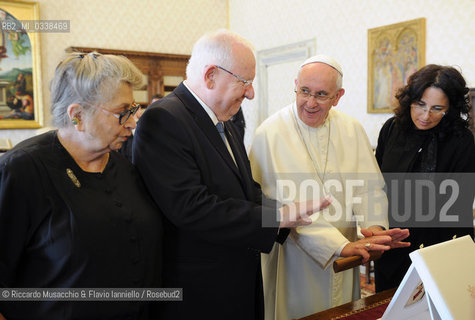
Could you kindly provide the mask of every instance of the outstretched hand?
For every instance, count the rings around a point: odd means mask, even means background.
[[[279,209],[280,213],[280,228],[294,228],[300,226],[308,225],[312,223],[312,221],[310,217],[312,214],[329,206],[331,202],[331,198],[327,196],[319,200],[312,200],[300,202],[296,202],[288,205],[285,205]]]

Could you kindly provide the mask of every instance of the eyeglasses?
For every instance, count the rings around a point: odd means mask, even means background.
[[[316,101],[318,103],[324,103],[334,98],[336,96],[335,95],[330,97],[329,95],[323,92],[318,92],[315,94],[311,94],[311,93],[308,89],[304,88],[300,88],[299,90],[294,90],[295,93],[299,95],[303,98],[306,99],[310,99],[310,97],[313,97]]]
[[[243,78],[233,73],[218,65],[216,65],[216,67],[228,73],[233,76],[241,82],[244,88],[248,87],[249,86],[253,83],[253,80],[246,80]]]
[[[443,117],[446,113],[444,110],[445,108],[441,106],[434,106],[430,108],[425,104],[419,104],[419,102],[416,102],[411,105],[411,107],[416,111],[420,113],[426,113],[428,110],[430,114],[431,114],[439,116],[442,115]]]
[[[139,105],[141,104],[133,103],[130,108],[124,111],[119,113],[115,113],[108,110],[104,108],[100,107],[99,108],[104,111],[110,114],[119,119],[119,124],[122,125],[129,119],[131,115],[135,115],[135,114],[141,106]]]

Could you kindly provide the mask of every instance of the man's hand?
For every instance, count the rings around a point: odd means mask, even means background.
[[[403,229],[397,228],[386,230],[382,230],[382,228],[378,226],[372,226],[367,229],[361,229],[361,233],[366,237],[364,238],[375,236],[391,236],[391,242],[387,244],[393,249],[396,248],[409,247],[411,242],[401,242],[409,236],[409,229]]]
[[[384,230],[378,226],[372,226],[366,229],[362,228],[361,233],[366,237],[357,241],[348,243],[343,249],[339,255],[345,257],[359,255],[363,257],[362,263],[366,263],[370,257],[368,251],[386,251],[395,248],[407,247],[410,246],[410,242],[404,242],[400,241],[403,240],[409,236],[409,230],[397,228],[388,230]]]
[[[319,200],[312,200],[300,202],[296,202],[288,205],[285,205],[279,209],[280,213],[280,228],[294,228],[300,226],[308,225],[312,223],[310,216],[317,211],[324,209],[329,206],[331,202],[331,198],[327,196]]]

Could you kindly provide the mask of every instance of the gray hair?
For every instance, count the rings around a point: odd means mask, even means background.
[[[338,90],[342,88],[342,80],[343,76],[339,73],[338,73],[336,81],[336,85],[337,89]]]
[[[234,63],[235,63],[232,50],[234,44],[238,43],[254,51],[253,45],[247,40],[238,34],[226,29],[221,29],[212,33],[204,34],[195,44],[193,48],[191,57],[188,63],[186,70],[187,79],[193,82],[199,81],[206,66],[213,65],[218,65],[228,69],[232,69]]]
[[[143,85],[143,75],[133,64],[130,60],[123,56],[105,55],[96,52],[92,52],[87,54],[79,52],[73,52],[67,54],[63,61],[59,63],[55,71],[54,77],[50,84],[51,98],[51,110],[53,118],[53,124],[57,127],[61,128],[70,125],[70,120],[67,114],[67,110],[69,105],[77,103],[83,106],[87,112],[93,113],[97,110],[91,106],[102,104],[112,99],[117,92],[121,82],[127,83],[133,87],[137,88]]]

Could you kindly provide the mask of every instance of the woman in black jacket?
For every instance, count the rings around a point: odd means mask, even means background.
[[[437,65],[427,65],[412,75],[404,88],[400,89],[396,97],[399,103],[394,116],[385,123],[379,134],[376,158],[385,177],[389,202],[389,217],[390,227],[410,227],[410,236],[405,240],[412,242],[410,247],[387,251],[375,265],[376,292],[399,286],[411,262],[409,253],[417,249],[422,245],[427,246],[469,234],[473,237],[473,225],[472,208],[474,188],[474,176],[466,173],[475,173],[475,152],[474,137],[468,128],[470,119],[470,106],[467,94],[469,90],[462,75],[455,68]],[[458,199],[471,199],[470,204],[465,200],[462,211],[458,211],[459,223],[446,224],[440,219],[441,205],[447,202],[447,195],[440,195],[441,189],[437,182],[445,178],[454,178],[458,183],[460,195]],[[435,185],[435,197],[430,198],[422,193],[418,194],[416,187],[416,181],[430,181],[424,185]],[[438,213],[431,219],[421,223],[422,216],[432,211]],[[451,188],[447,188],[448,193],[455,192]],[[411,182],[405,185],[403,180]]]

